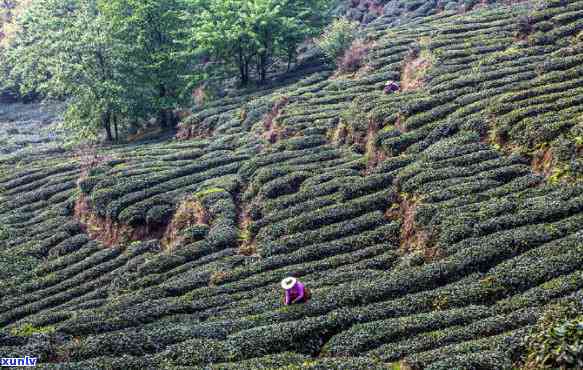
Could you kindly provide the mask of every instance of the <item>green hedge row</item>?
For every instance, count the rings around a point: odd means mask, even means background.
[[[478,238],[508,229],[514,229],[531,225],[542,224],[552,225],[555,221],[561,226],[562,221],[566,221],[566,225],[570,225],[569,219],[576,216],[583,207],[579,199],[575,199],[573,204],[566,203],[558,205],[557,202],[552,202],[544,201],[540,202],[538,209],[520,209],[514,214],[496,216],[482,222],[473,220],[468,226],[462,223],[463,218],[457,222],[455,218],[449,219],[446,223],[442,225],[443,231],[439,238],[440,242],[446,245],[451,245],[465,238]]]
[[[414,192],[423,185],[435,181],[459,178],[465,178],[478,176],[482,178],[491,178],[498,177],[501,179],[508,176],[512,176],[512,171],[517,175],[525,173],[527,160],[519,156],[513,156],[505,158],[501,157],[481,162],[474,162],[464,163],[465,166],[439,168],[434,170],[429,168],[425,169],[420,173],[408,179],[401,182],[401,189],[406,192]],[[506,169],[511,172],[507,175],[501,173]],[[497,171],[500,172],[500,175],[493,174]],[[472,160],[475,158],[468,158],[467,159]]]
[[[131,178],[127,180],[120,178],[116,181],[120,183],[114,187],[94,190],[90,195],[91,204],[99,215],[106,216],[106,208],[109,203],[118,198],[130,195],[134,192],[146,193],[151,196],[167,191],[173,190],[181,186],[185,186],[191,184],[198,179],[203,178],[205,173],[213,175],[211,177],[216,176],[216,170],[222,166],[227,168],[231,167],[239,161],[249,158],[246,156],[227,155],[223,156],[216,156],[212,159],[200,161],[196,164],[169,171],[163,174],[155,176],[145,176],[142,178]]]
[[[387,257],[391,262],[396,258],[395,254],[386,244],[371,244],[371,246],[361,245],[357,247],[345,244],[337,247],[337,250],[328,250],[326,254],[318,259],[304,259],[297,261],[281,258],[278,265],[271,263],[262,269],[264,272],[258,271],[252,276],[247,277],[248,272],[242,269],[234,271],[228,276],[230,282],[218,288],[215,292],[217,294],[242,292],[268,286],[271,288],[276,287],[280,277],[289,274],[299,277],[313,278],[313,274],[330,274],[335,275],[335,270],[344,266],[352,266],[349,268],[354,268],[354,264],[366,261],[389,252]],[[301,265],[296,263],[301,261]]]
[[[33,191],[22,194],[23,193],[18,194],[14,200],[5,204],[8,209],[15,209],[23,206],[41,201],[46,201],[60,194],[76,187],[76,176],[60,180],[60,183],[52,185],[48,184],[36,189]]]
[[[419,191],[423,190],[428,192],[439,191],[439,189],[446,187],[477,182],[493,180],[502,184],[511,181],[516,178],[530,174],[528,166],[522,165],[511,165],[506,167],[497,168],[487,171],[482,172],[475,176],[475,178],[457,177],[452,178],[425,184],[417,189],[415,191]],[[488,191],[486,186],[479,186],[476,191]]]
[[[113,279],[113,275],[108,275],[108,273],[122,266],[132,258],[150,250],[150,245],[143,243],[109,261],[96,265],[73,277],[43,290],[26,294],[16,298],[18,307],[11,309],[0,314],[0,320],[5,324],[50,307],[64,303],[72,299],[88,293],[93,290],[108,283]]]
[[[443,347],[435,350],[412,355],[406,358],[406,362],[422,368],[427,368],[431,363],[438,362],[439,369],[444,364],[449,364],[446,362],[441,362],[441,366],[438,361],[444,361],[459,358],[460,360],[465,357],[469,366],[488,366],[493,365],[497,368],[503,368],[510,363],[509,359],[499,355],[492,357],[492,350],[496,353],[502,352],[514,345],[514,337],[521,337],[527,333],[529,327],[525,327],[502,334]],[[478,353],[485,351],[486,355],[482,356]],[[478,356],[472,360],[471,356]]]
[[[580,267],[578,263],[580,260],[582,252],[582,239],[581,235],[572,235],[567,237],[532,250],[518,257],[506,261],[493,268],[489,273],[494,276],[497,284],[503,287],[507,290],[518,290],[523,291],[539,284],[550,281],[557,277],[571,273],[575,271]]]
[[[162,205],[177,202],[180,195],[195,192],[198,188],[200,183],[219,177],[235,174],[239,167],[239,163],[235,162],[224,166],[216,168],[197,174],[169,181],[167,183],[152,187],[144,191],[140,191],[121,196],[118,200],[113,200],[109,199],[105,210],[106,215],[115,219],[119,217],[120,221],[123,221],[135,223],[139,221],[145,223],[150,207],[157,205]],[[151,218],[157,219],[154,214]]]
[[[354,181],[351,177],[342,178],[338,177],[322,184],[316,184],[312,186],[305,185],[296,193],[282,196],[272,200],[267,200],[261,203],[261,210],[267,215],[277,212],[280,212],[297,204],[321,197],[332,196],[336,193],[344,183],[344,181]]]
[[[517,193],[530,189],[540,184],[543,177],[535,175],[529,174],[528,175],[516,178],[503,185],[493,189],[477,194],[466,195],[458,198],[442,202],[441,207],[448,208],[465,206],[467,204],[469,205],[481,202],[486,202],[493,198],[506,196],[510,194]]]
[[[419,333],[447,328],[447,327],[467,324],[474,321],[483,319],[492,315],[492,310],[487,307],[471,305],[463,308],[426,313],[355,325],[348,330],[334,336],[327,343],[324,350],[326,354],[337,356],[353,356],[377,347],[381,344],[413,336]]]
[[[90,243],[82,247],[84,248],[79,251],[84,253],[80,255],[85,258],[75,263],[70,263],[66,256],[59,258],[59,262],[63,268],[57,270],[49,261],[42,267],[46,266],[44,271],[49,272],[48,274],[39,276],[37,272],[37,277],[34,281],[16,285],[8,294],[15,295],[20,295],[38,290],[45,289],[60,282],[64,281],[96,265],[104,262],[119,255],[119,251],[113,249],[101,250],[96,243]],[[85,251],[90,251],[91,255],[86,255]],[[8,301],[8,296],[4,298]],[[85,235],[81,234],[82,238]]]
[[[69,254],[70,253],[78,250],[83,247],[87,243],[91,240],[84,234],[78,234],[60,243],[54,247],[49,250],[48,257],[50,259],[52,259]]]
[[[583,286],[583,272],[578,271],[555,278],[539,285],[529,289],[524,292],[506,298],[497,302],[496,308],[501,312],[505,313],[531,306],[543,305],[569,295],[579,294]]]
[[[258,196],[265,198],[271,199],[279,197],[279,196],[294,193],[298,190],[303,181],[312,176],[312,173],[299,171],[300,172],[293,172],[287,175],[275,178],[262,186],[258,193]]]
[[[240,291],[248,287],[246,278],[255,274],[271,271],[292,266],[298,266],[302,264],[314,263],[316,266],[318,260],[330,258],[330,261],[335,261],[343,260],[345,256],[356,252],[377,244],[387,243],[390,246],[391,235],[396,231],[395,224],[389,224],[377,228],[373,230],[364,231],[356,235],[349,236],[329,242],[305,246],[289,253],[272,256],[261,260],[255,265],[242,267],[231,272],[225,279],[225,284],[220,286],[215,289],[215,294],[231,293]],[[325,260],[321,263],[328,263],[329,261]],[[274,278],[278,274],[273,275],[270,279]],[[387,246],[388,249],[392,248]]]
[[[255,234],[261,229],[271,224],[287,219],[301,215],[303,212],[307,212],[336,204],[338,197],[338,193],[333,193],[335,194],[318,197],[299,203],[298,204],[282,210],[273,212],[266,215],[260,219],[254,222],[250,225],[250,229],[253,234]]]
[[[85,258],[89,258],[95,253],[101,250],[101,246],[97,243],[89,243],[81,249],[73,253],[50,260],[45,261],[44,263],[40,265],[33,271],[36,276],[40,278],[46,275],[66,268],[69,266],[82,262]]]
[[[265,240],[274,240],[283,236],[327,226],[333,223],[344,221],[360,215],[385,208],[394,195],[392,191],[388,190],[384,190],[358,198],[352,200],[343,204],[326,207],[312,212],[307,212],[299,216],[270,225],[270,227],[262,229],[257,236],[258,241]]]
[[[401,135],[396,137],[386,138],[380,141],[380,145],[383,150],[392,156],[398,156],[405,153],[406,149],[416,143],[423,140],[431,133],[433,129],[439,125],[438,121],[427,125],[417,130],[402,133]]]
[[[16,188],[19,188],[35,181],[42,180],[54,175],[78,170],[78,164],[72,163],[43,169],[30,174],[16,174],[12,180],[4,182],[2,185],[3,191],[8,191],[13,190],[14,193],[21,190]]]
[[[361,233],[380,226],[386,222],[382,212],[376,211],[352,218],[349,220],[325,226],[319,229],[301,231],[276,240],[265,240],[258,239],[258,248],[263,256],[271,256],[283,253],[288,253],[303,247],[313,244],[326,242]],[[390,240],[395,240],[398,236],[398,230],[394,230],[390,235]],[[398,229],[398,225],[394,225],[394,229]]]
[[[146,327],[138,329],[130,329],[97,335],[91,335],[78,342],[71,342],[62,349],[68,353],[70,361],[79,361],[101,356],[105,355],[112,356],[121,356],[125,355],[134,356],[142,356],[164,350],[168,346],[196,338],[194,337],[220,340],[225,339],[226,335],[215,332],[212,333],[201,331],[186,325],[177,324],[167,325],[162,326]]]
[[[99,370],[104,368],[113,369],[119,369],[138,370],[147,369],[149,370],[160,369],[160,363],[154,361],[149,357],[136,357],[125,355],[111,357],[103,356],[93,359],[84,361],[76,362],[48,363],[40,364],[37,365],[38,368],[50,370]]]
[[[250,180],[259,168],[271,165],[279,164],[287,160],[295,158],[299,158],[314,154],[317,154],[321,151],[313,148],[296,151],[268,152],[264,154],[260,154],[245,162],[241,167],[238,173],[246,180]]]
[[[385,361],[395,361],[414,354],[431,350],[441,347],[452,345],[477,338],[499,335],[505,332],[518,329],[536,322],[542,311],[537,308],[532,309],[528,308],[511,313],[507,315],[499,315],[480,318],[471,322],[459,325],[455,325],[442,329],[427,331],[411,337],[383,345],[367,353],[368,355],[379,358]]]
[[[425,368],[429,370],[448,370],[453,368],[451,367],[476,368],[510,368],[512,365],[512,358],[502,349],[490,350],[492,351],[487,350],[453,356],[449,358],[432,363]]]

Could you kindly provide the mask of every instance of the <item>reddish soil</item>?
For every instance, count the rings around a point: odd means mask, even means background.
[[[431,62],[427,59],[420,56],[417,56],[413,58],[405,61],[405,64],[402,70],[401,77],[401,90],[406,92],[407,91],[413,91],[419,89],[423,87],[425,83],[424,78],[426,72],[431,66]]]
[[[251,235],[247,235],[248,239],[240,240],[239,244],[238,253],[245,256],[258,256],[257,251],[256,239],[255,235]],[[238,216],[239,222],[239,229],[244,233],[248,230],[252,220],[249,214],[248,209],[243,209],[245,210],[240,211]]]
[[[401,114],[397,114],[397,117],[394,124],[395,128],[399,130],[399,131],[403,133],[407,131],[406,128],[403,124],[405,120],[402,116]]]
[[[349,133],[347,125],[343,124],[338,124],[335,129],[330,129],[327,135],[328,139],[333,143],[338,144],[345,144]]]
[[[418,205],[418,201],[407,197],[399,196],[397,202],[390,208],[386,211],[385,216],[387,219],[401,222],[400,240],[400,249],[403,254],[409,254],[417,252],[421,252],[426,261],[431,261],[443,257],[443,251],[434,245],[433,236],[430,232],[415,223],[415,216]]]
[[[178,125],[178,130],[175,137],[179,140],[189,140],[197,138],[205,138],[213,136],[213,130],[207,129],[206,130],[196,125],[187,125],[182,123]]]
[[[534,173],[548,177],[552,174],[555,167],[556,163],[552,149],[550,148],[536,152],[531,163],[532,168]]]
[[[350,5],[354,8],[359,7],[363,8],[362,7],[364,6],[368,11],[368,12],[373,14],[377,16],[381,16],[383,13],[384,8],[384,4],[377,2],[379,1],[369,0],[352,0]]]
[[[205,208],[197,201],[193,199],[186,199],[180,203],[180,204],[172,219],[166,228],[164,233],[161,238],[161,244],[164,249],[173,249],[185,239],[181,236],[181,231],[189,227],[196,225],[208,225],[210,221],[210,216]]]
[[[367,134],[365,139],[366,157],[368,158],[367,167],[365,171],[365,175],[371,172],[379,163],[383,161],[389,157],[385,151],[375,145],[375,137],[379,130],[377,126],[373,123],[369,123]]]
[[[74,215],[77,220],[82,224],[85,231],[92,239],[100,241],[106,245],[112,247],[132,241],[143,241],[155,239],[160,240],[161,244],[164,248],[173,248],[181,242],[182,238],[180,235],[180,231],[188,227],[198,224],[209,224],[209,216],[205,209],[201,207],[198,203],[190,199],[181,203],[173,218],[168,223],[158,224],[146,224],[134,227],[99,216],[92,210],[85,195],[81,195],[75,204]]]
[[[285,131],[282,127],[277,124],[277,119],[282,112],[284,107],[288,104],[289,98],[284,96],[278,101],[276,103],[270,112],[267,113],[265,117],[263,122],[263,126],[265,130],[262,137],[272,144],[285,137]]]
[[[166,225],[141,225],[137,227],[122,224],[97,215],[91,208],[85,196],[81,195],[75,204],[74,215],[77,220],[82,224],[87,234],[93,239],[100,241],[110,247],[118,245],[125,242],[134,241],[141,241],[161,238],[166,229]]]

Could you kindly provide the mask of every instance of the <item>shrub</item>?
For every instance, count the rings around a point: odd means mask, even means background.
[[[343,18],[341,18],[336,20],[326,28],[320,37],[316,40],[316,44],[322,51],[330,61],[335,62],[349,47],[355,38],[356,36],[358,25],[356,22],[352,22]]]
[[[525,37],[529,35],[532,31],[533,27],[532,23],[532,19],[526,15],[521,15],[523,16],[518,17],[518,21],[516,23],[516,36],[519,37]]]
[[[525,364],[525,369],[537,369],[558,368],[562,369],[579,368],[583,367],[583,302],[574,302],[569,305],[562,304],[554,306],[547,311],[532,330],[524,339],[524,346],[526,347]]]
[[[324,350],[334,355],[347,355],[354,356],[367,350],[377,347],[382,344],[400,338],[409,338],[420,332],[445,328],[450,326],[467,324],[473,321],[485,318],[490,315],[490,310],[482,306],[468,306],[463,308],[443,311],[438,311],[403,317],[371,322],[352,326],[349,330],[335,336],[326,345]]]
[[[0,240],[4,240],[9,238],[9,232],[7,227],[0,225]]]
[[[21,336],[28,337],[34,334],[46,334],[54,332],[55,328],[51,326],[43,327],[38,328],[29,323],[28,323],[21,326],[13,328],[10,333],[14,336]]]

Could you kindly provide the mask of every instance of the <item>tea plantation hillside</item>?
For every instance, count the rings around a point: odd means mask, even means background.
[[[445,11],[399,27],[388,26],[380,17],[365,29],[370,48],[365,65],[356,74],[342,75],[321,63],[304,67],[272,87],[229,96],[197,109],[181,123],[180,140],[113,146],[82,156],[66,152],[22,161],[2,161],[0,184],[0,327],[0,357],[39,356],[42,369],[118,369],[198,368],[221,369],[294,368],[390,369],[397,363],[423,369],[501,369],[513,366],[513,350],[550,304],[583,298],[583,0],[551,0],[477,9],[463,14]],[[283,306],[280,279],[293,274],[312,289],[312,299],[304,305]],[[400,82],[401,92],[386,95],[381,91],[387,79]]]
[[[21,159],[29,160],[35,157],[43,157],[47,154],[63,151],[60,145],[63,141],[59,139],[60,134],[58,127],[58,115],[62,110],[61,104],[47,104],[45,105],[37,103],[21,104],[4,104],[0,102],[0,163],[13,163]]]

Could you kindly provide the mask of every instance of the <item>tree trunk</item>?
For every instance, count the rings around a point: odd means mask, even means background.
[[[246,68],[246,63],[245,58],[243,54],[242,46],[240,44],[238,47],[238,60],[240,76],[241,84],[242,86],[246,86],[248,82],[248,80]]]
[[[114,115],[113,118],[115,133],[115,141],[118,142],[119,142],[119,134],[118,123],[118,119],[117,115]]]
[[[294,59],[295,53],[295,49],[294,49],[290,47],[288,50],[287,55],[287,60],[288,58],[287,65],[287,71],[288,73],[291,69],[292,62],[294,62],[295,58]]]
[[[242,86],[247,86],[249,82],[249,63],[247,59],[245,57],[242,66],[242,71],[241,80]]]
[[[163,129],[167,129],[168,127],[168,123],[166,111],[164,109],[160,109],[158,113],[158,120],[161,128]]]
[[[161,128],[166,129],[169,127],[169,124],[167,116],[167,110],[161,107],[158,113],[158,117],[160,124]],[[162,84],[160,84],[159,87],[159,96],[162,101],[166,96],[167,92],[167,91],[166,87]]]
[[[262,70],[261,62],[261,58],[258,54],[256,62],[256,67],[255,65],[256,71],[258,76],[261,76],[261,68]],[[260,79],[261,81],[261,78]]]
[[[102,120],[103,126],[106,132],[107,141],[110,142],[114,141],[113,140],[113,138],[111,128],[110,114],[111,113],[107,112],[102,115]]]
[[[246,86],[248,82],[247,75],[245,69],[244,63],[240,65],[240,74],[241,84],[242,86]]]
[[[268,58],[267,54],[263,53],[259,57],[260,62],[259,63],[260,71],[259,69],[260,80],[262,84],[265,83],[266,79],[267,71],[267,66]]]

